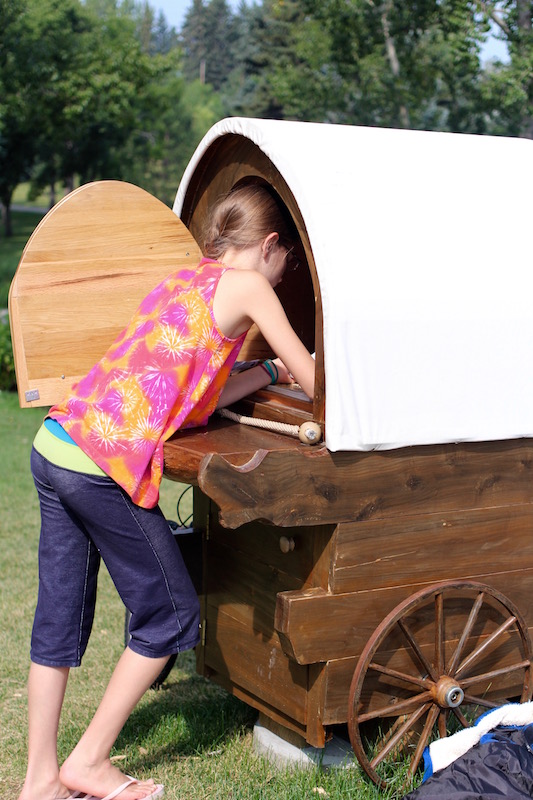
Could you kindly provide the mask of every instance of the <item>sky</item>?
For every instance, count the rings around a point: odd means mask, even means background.
[[[179,30],[181,27],[186,13],[188,9],[192,4],[192,0],[149,0],[150,4],[156,11],[162,10],[169,24]],[[483,57],[486,59],[493,57],[504,59],[508,56],[505,46],[493,37],[487,44],[484,50]],[[237,8],[239,4],[238,0],[230,0],[230,7]]]
[[[180,29],[185,16],[186,12],[192,4],[192,0],[149,0],[150,5],[157,11],[162,10],[169,24],[177,29]],[[230,7],[238,7],[238,2],[231,0]]]

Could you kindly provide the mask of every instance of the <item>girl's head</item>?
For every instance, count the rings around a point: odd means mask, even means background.
[[[279,237],[279,242],[287,248],[292,247],[295,238],[295,234],[271,193],[263,186],[256,184],[237,186],[217,203],[210,215],[204,234],[204,255],[214,259],[221,259],[229,249],[244,250],[261,242],[271,233],[276,232]]]

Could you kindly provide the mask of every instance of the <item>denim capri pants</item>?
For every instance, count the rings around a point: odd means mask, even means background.
[[[38,664],[57,667],[78,667],[87,645],[93,623],[99,566],[102,558],[125,606],[131,612],[129,648],[146,658],[169,656],[196,646],[199,640],[199,601],[173,535],[159,507],[148,509],[135,505],[119,485],[106,476],[84,474],[54,465],[33,449],[31,459],[32,472],[39,497],[42,521],[39,548],[39,590],[32,635],[31,660]]]

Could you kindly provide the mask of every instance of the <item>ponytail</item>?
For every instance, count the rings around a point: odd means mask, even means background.
[[[294,226],[285,217],[280,207],[268,189],[258,184],[250,184],[236,187],[217,203],[210,216],[205,230],[203,251],[206,256],[220,260],[229,248],[245,249],[259,243],[272,232],[277,232],[281,242],[293,242],[296,232],[290,229]]]

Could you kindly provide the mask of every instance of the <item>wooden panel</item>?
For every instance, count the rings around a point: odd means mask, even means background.
[[[224,609],[225,613],[230,614],[240,620],[252,615],[255,635],[272,636],[278,641],[277,635],[274,631],[274,618],[277,592],[302,585],[302,580],[292,576],[278,568],[257,560],[253,560],[245,553],[209,542],[207,592],[210,604]]]
[[[315,747],[324,748],[326,741],[326,732],[324,726],[325,698],[326,682],[326,672],[324,664],[315,664],[308,667],[308,695],[307,699],[308,705],[306,738],[309,743]]]
[[[228,550],[227,561],[235,558],[237,554],[244,553],[252,571],[260,569],[264,564],[274,575],[283,574],[292,582],[297,581],[300,585],[321,585],[321,580],[327,580],[326,564],[321,565],[322,559],[327,560],[329,554],[324,552],[328,545],[334,526],[287,528],[282,529],[258,523],[250,523],[235,530],[225,529],[212,520],[210,527],[209,549],[215,544],[225,545]],[[270,594],[285,590],[278,587],[278,577],[269,585]],[[238,570],[232,571],[237,582],[239,578]],[[214,564],[218,563],[217,559],[221,554],[214,555]],[[221,571],[216,569],[215,582]]]
[[[251,395],[234,404],[231,409],[244,415],[298,426],[304,422],[313,420],[313,405],[302,390],[285,385],[269,386]]]
[[[198,477],[199,486],[219,505],[222,525],[236,527],[254,519],[264,519],[282,527],[388,518],[406,515],[449,512],[470,508],[488,508],[501,505],[533,502],[533,441],[524,439],[502,442],[472,443],[406,448],[397,451],[331,453],[323,446],[310,447],[297,445],[285,452],[258,453],[247,465],[235,467],[219,454],[208,455],[202,463]]]
[[[214,415],[210,420],[207,427],[189,429],[177,432],[164,446],[165,474],[170,480],[197,485],[198,473],[204,458],[214,452],[223,453],[226,460],[236,465],[249,464],[260,453],[268,449],[278,449],[284,451],[300,446],[293,437],[243,425]]]
[[[208,603],[206,641],[204,657],[206,669],[214,671],[228,680],[232,685],[240,687],[253,696],[257,697],[289,717],[302,723],[306,723],[307,689],[307,668],[296,664],[287,657],[276,643],[262,636],[252,625],[236,619],[221,608],[215,608]]]
[[[220,674],[216,673],[211,673],[208,677],[215,682],[224,688],[233,695],[257,710],[279,725],[282,730],[285,730],[287,737],[290,737],[292,732],[306,739],[307,725],[283,714],[275,707],[254,695],[247,692],[241,687],[232,684]]]
[[[499,572],[533,568],[533,505],[515,505],[452,513],[446,515],[404,516],[397,519],[372,520],[338,526],[330,580],[330,590],[334,593],[361,591],[447,579],[490,574],[495,570]]]
[[[302,665],[359,655],[368,640],[378,625],[396,605],[405,600],[418,589],[433,582],[429,581],[407,586],[334,595],[319,589],[280,593],[277,600],[275,627],[279,634],[285,652]],[[482,575],[473,571],[463,576],[489,585],[509,597],[523,614],[529,628],[533,626],[533,611],[530,600],[530,590],[533,583],[533,569],[518,569],[512,572],[499,573],[497,561],[491,573]],[[443,569],[442,580],[446,579]]]
[[[325,696],[321,720],[324,725],[342,724],[348,720],[348,702],[351,683],[358,659],[354,657],[342,659],[329,661],[325,666]],[[513,672],[506,676],[499,676],[492,686],[492,693],[497,700],[508,699],[520,697],[523,687],[520,681],[522,673]],[[392,696],[401,697],[405,687],[390,679],[388,683],[383,678],[380,691],[379,681],[374,687],[375,695],[373,702],[387,704]],[[499,663],[504,664],[507,658],[512,664],[520,659],[511,657],[517,640],[506,637],[505,643],[498,651]],[[398,669],[405,667],[406,663],[411,666],[405,655],[405,651],[390,654],[389,665]],[[431,663],[433,653],[430,646],[422,648]],[[483,693],[488,698],[491,694],[491,687]],[[449,643],[449,650],[453,649],[457,640]],[[476,687],[472,687],[471,692],[475,693]]]
[[[187,229],[169,208],[138,187],[115,181],[106,181],[86,185],[67,196],[50,211],[35,230],[24,251],[10,290],[9,305],[20,405],[50,405],[60,400],[71,385],[88,371],[102,356],[129,319],[144,296],[169,274],[184,266],[195,268],[201,256],[199,248]],[[35,400],[27,400],[27,391],[38,393]]]
[[[350,687],[353,675],[358,660],[355,656],[348,658],[328,661],[325,667],[325,689],[324,710],[322,719],[323,725],[344,724],[348,718],[348,704]]]

